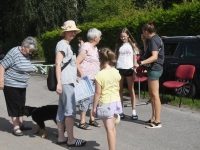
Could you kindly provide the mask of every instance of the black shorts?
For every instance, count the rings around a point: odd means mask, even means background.
[[[118,69],[121,76],[128,77],[133,76],[133,71],[134,73],[133,69]]]
[[[25,106],[26,96],[26,88],[16,88],[12,87],[4,86],[4,94],[6,102],[7,110],[9,116],[14,117],[18,117],[23,116],[22,108]]]

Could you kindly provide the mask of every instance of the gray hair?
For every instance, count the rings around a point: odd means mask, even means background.
[[[87,38],[90,42],[90,40],[94,40],[94,38],[99,37],[102,35],[101,31],[95,28],[90,28],[92,29],[89,29],[87,34]]]
[[[21,45],[25,47],[26,48],[31,49],[35,51],[38,49],[37,44],[37,43],[36,39],[30,36],[28,37],[23,40]]]

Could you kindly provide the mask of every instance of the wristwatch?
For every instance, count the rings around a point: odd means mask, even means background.
[[[139,61],[138,64],[141,65],[141,61]]]

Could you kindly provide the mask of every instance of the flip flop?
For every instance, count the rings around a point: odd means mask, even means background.
[[[67,144],[68,138],[66,140],[61,142],[57,141],[56,144],[59,145]]]
[[[85,145],[86,143],[86,141],[80,139],[76,139],[75,143],[73,144],[68,144],[67,142],[67,146],[70,147],[80,147]]]

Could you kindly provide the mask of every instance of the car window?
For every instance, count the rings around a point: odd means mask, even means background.
[[[178,43],[164,43],[165,54],[166,56],[170,56],[174,55],[174,51],[175,53],[177,46],[178,48]]]
[[[184,49],[183,57],[188,57],[189,58],[194,57],[195,58],[200,57],[200,41],[199,43],[195,42],[191,42],[193,43],[187,43],[186,46],[185,51]]]
[[[178,44],[178,45],[174,54],[175,57],[183,57],[183,53],[185,48],[185,43],[181,42]]]

